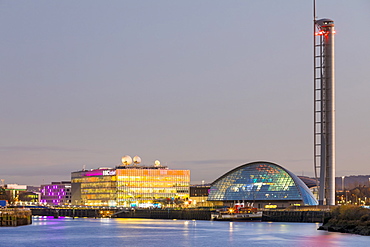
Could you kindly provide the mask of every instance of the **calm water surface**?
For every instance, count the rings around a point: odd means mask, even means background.
[[[134,219],[116,219],[64,218],[56,219],[49,217],[34,217],[32,225],[12,228],[6,227],[0,227],[0,246],[9,246],[13,247],[26,246],[35,246],[39,247],[48,246],[131,246],[136,247],[147,246],[184,246],[188,247],[193,246],[298,246],[370,246],[370,237],[321,231],[316,230],[320,224],[310,223],[279,223],[257,222],[226,222],[204,221]]]

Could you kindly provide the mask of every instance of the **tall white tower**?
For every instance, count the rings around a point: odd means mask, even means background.
[[[319,205],[335,205],[335,78],[334,74],[335,70],[334,65],[334,21],[329,19],[314,19],[315,28],[314,45],[314,163],[316,180],[319,180]]]

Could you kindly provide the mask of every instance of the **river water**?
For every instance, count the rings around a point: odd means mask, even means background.
[[[370,237],[347,234],[318,231],[319,224],[311,223],[228,222],[206,221],[135,219],[115,219],[103,218],[99,219],[85,218],[63,218],[55,219],[51,217],[34,217],[32,225],[16,227],[0,227],[0,246],[8,247],[33,246],[37,247],[52,246],[106,246],[110,247],[123,246],[137,247],[196,246],[220,246],[224,247],[231,246],[297,246],[301,247],[312,246],[370,246]]]

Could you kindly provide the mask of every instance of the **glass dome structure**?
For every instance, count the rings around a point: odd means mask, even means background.
[[[301,201],[305,205],[317,205],[318,203],[314,196],[307,186],[295,175],[291,172],[276,164],[268,162],[259,161],[242,165],[230,171],[219,178],[212,183],[208,197],[208,201],[238,201],[242,200],[249,201]]]

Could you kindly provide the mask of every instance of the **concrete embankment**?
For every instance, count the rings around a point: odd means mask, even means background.
[[[211,220],[211,210],[172,210],[168,209],[166,210],[140,210],[122,211],[117,213],[116,216],[120,218],[141,218],[164,219],[182,219],[189,220],[193,219],[200,220]],[[290,211],[263,211],[262,221],[285,222],[318,222],[322,223],[326,217],[329,217],[330,213],[326,211]]]
[[[300,222],[313,223],[320,222],[318,223],[323,223],[325,218],[330,217],[330,212],[324,211],[263,211],[262,221],[283,222]]]
[[[78,217],[93,217],[97,218],[104,217],[131,218],[167,219],[202,220],[211,220],[211,215],[214,210],[204,209],[184,209],[180,210],[176,209],[121,209],[111,208],[107,209],[73,208],[42,208],[40,209],[32,209],[33,215],[46,216],[52,216],[57,217],[61,216]],[[303,211],[291,210],[287,211],[277,210],[263,211],[262,221],[285,222],[324,222],[324,218],[329,217],[329,211]]]
[[[17,226],[28,225],[32,223],[32,215],[30,210],[29,209],[11,208],[2,208],[4,209],[0,209],[0,226]]]
[[[119,218],[140,218],[161,219],[169,219],[198,220],[210,220],[211,218],[211,211],[209,210],[181,210],[166,209],[162,210],[124,210],[116,213],[115,216]]]
[[[159,209],[155,210],[145,209],[117,209],[113,208],[107,209],[102,208],[100,209],[76,208],[32,208],[32,214],[36,216],[52,216],[56,218],[61,216],[74,217],[92,217],[96,218],[105,217],[130,218],[138,218],[161,219],[178,219],[193,220],[191,219],[200,220],[211,220],[211,211],[209,210],[183,209],[185,210],[165,209]]]
[[[118,211],[120,210],[116,209],[96,209],[76,208],[32,208],[31,211],[32,211],[32,215],[37,216],[52,216],[56,218],[61,216],[64,217],[89,217],[96,218],[109,216]]]

